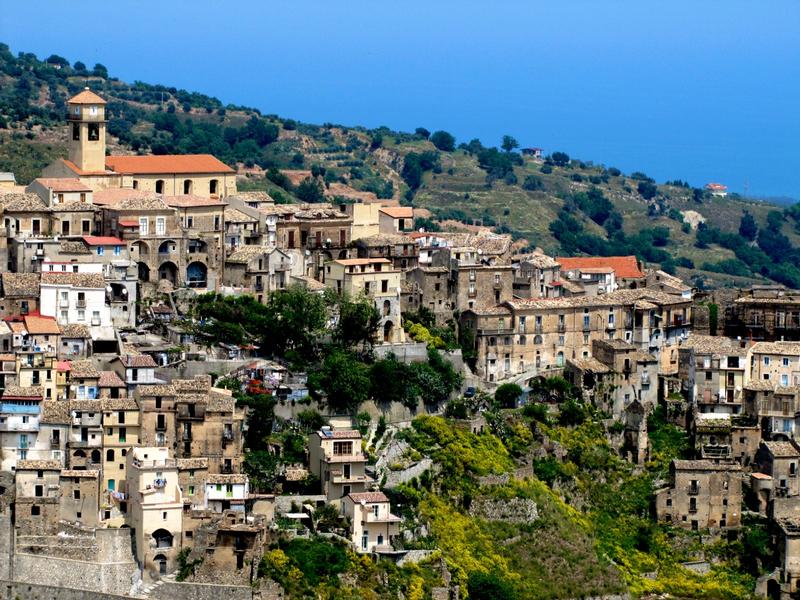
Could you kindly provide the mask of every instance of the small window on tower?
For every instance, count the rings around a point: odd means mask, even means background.
[[[80,125],[77,123],[73,123],[72,132],[72,139],[75,140],[80,140]]]
[[[99,132],[100,128],[99,123],[89,123],[88,128],[88,141],[95,141],[99,140]]]

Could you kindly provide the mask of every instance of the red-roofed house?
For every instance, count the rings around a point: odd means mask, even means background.
[[[643,286],[645,276],[635,256],[620,256],[616,257],[559,257],[555,260],[561,265],[561,274],[563,278],[581,284],[589,295],[611,292],[619,288],[634,288]]]
[[[719,183],[712,183],[705,184],[705,189],[711,192],[712,196],[721,197],[727,196],[727,186]]]
[[[26,192],[37,194],[47,205],[51,207],[76,202],[92,204],[92,189],[82,182],[76,177],[67,177],[63,178],[37,178],[26,187]]]
[[[401,233],[413,231],[413,211],[412,207],[404,206],[398,206],[394,207],[384,207],[379,210],[379,229],[381,233]]]

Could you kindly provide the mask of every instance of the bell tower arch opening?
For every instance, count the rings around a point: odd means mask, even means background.
[[[105,172],[106,132],[106,101],[87,87],[82,91],[67,101],[67,119],[70,125],[71,133],[68,142],[68,152],[69,160],[81,170],[87,172]]]

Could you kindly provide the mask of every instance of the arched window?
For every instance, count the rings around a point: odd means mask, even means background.
[[[192,182],[190,179],[186,179],[183,183],[183,194],[187,194],[185,195],[191,194],[192,190]]]
[[[157,548],[171,548],[173,544],[173,535],[165,529],[161,528],[153,532],[152,536]]]
[[[212,194],[217,194],[218,192],[219,183],[217,179],[211,179],[209,183],[209,193]]]
[[[106,461],[109,462],[113,462],[115,458],[115,454],[113,449],[108,449],[106,453]]]
[[[519,338],[519,342],[517,342],[521,345],[526,345],[526,336],[524,335],[520,335]]]
[[[158,194],[163,194],[164,192],[164,180],[157,180],[155,184],[155,192]]]
[[[385,300],[383,304],[383,316],[389,316],[391,311],[391,303],[389,300]]]
[[[541,345],[542,343],[542,336],[540,335],[535,335],[533,341],[534,345]]]

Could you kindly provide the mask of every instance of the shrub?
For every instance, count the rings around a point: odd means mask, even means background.
[[[449,132],[439,130],[435,132],[430,136],[430,140],[437,149],[446,152],[452,152],[455,148],[455,139]]]

